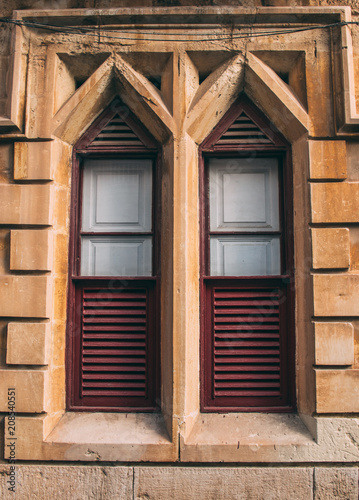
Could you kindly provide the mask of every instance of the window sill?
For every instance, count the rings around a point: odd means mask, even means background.
[[[171,442],[166,430],[164,420],[160,414],[139,413],[135,414],[101,413],[69,412],[64,414],[58,423],[43,443],[58,451],[62,450],[61,456],[55,459],[60,460],[95,461],[118,461],[122,462],[135,461],[173,461],[177,454],[177,446]]]
[[[194,424],[191,432],[187,439],[181,438],[181,461],[188,462],[299,462],[308,461],[318,447],[313,437],[298,415],[294,414],[263,414],[257,413],[235,414],[200,414]]]

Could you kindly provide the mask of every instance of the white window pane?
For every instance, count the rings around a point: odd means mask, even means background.
[[[210,272],[211,276],[253,276],[280,275],[280,241],[279,237],[262,236],[224,236],[214,237],[210,237],[210,257],[211,261]]]
[[[110,236],[102,237],[98,236],[90,237],[89,236],[81,238],[81,276],[151,276],[152,262],[152,237],[148,236],[143,237],[137,236]]]
[[[242,229],[246,231],[267,230],[272,231],[279,230],[279,203],[278,180],[278,162],[276,158],[230,158],[226,159],[211,159],[209,164],[210,194],[210,231],[232,231]]]
[[[140,232],[151,231],[152,209],[152,160],[124,160],[102,159],[100,160],[85,160],[83,180],[82,225],[82,230],[90,232],[105,232],[109,231],[128,232],[133,231]]]

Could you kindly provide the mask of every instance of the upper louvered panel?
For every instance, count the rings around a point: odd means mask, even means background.
[[[137,148],[147,148],[131,128],[117,115],[102,129],[102,130],[95,138],[92,142],[90,146],[124,146],[129,147],[133,146]]]
[[[237,289],[214,289],[213,293],[214,303],[213,339],[214,367],[213,392],[215,397],[225,396],[229,397],[280,396],[280,342],[279,289],[248,290]]]
[[[220,138],[217,142],[216,145],[241,144],[272,144],[272,142],[260,129],[253,121],[244,114],[241,114],[235,121]]]
[[[148,306],[147,291],[143,289],[131,289],[124,291],[105,289],[83,289],[82,315],[83,319],[82,358],[82,396],[135,396],[144,397],[146,393],[147,367],[146,357],[147,347],[147,336]]]

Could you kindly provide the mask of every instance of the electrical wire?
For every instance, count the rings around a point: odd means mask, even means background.
[[[119,40],[133,41],[134,42],[141,41],[145,42],[149,41],[162,42],[170,41],[168,38],[156,38],[164,35],[163,33],[147,32],[146,28],[135,28],[131,31],[127,30],[111,30],[111,33],[121,33],[132,34],[132,37],[124,36],[114,36],[109,34],[103,29],[103,25],[95,27],[83,27],[79,28],[53,25],[44,23],[10,19],[4,18],[0,18],[0,23],[5,23],[32,28],[45,29],[59,33],[68,34],[90,36]],[[235,40],[239,39],[283,35],[320,29],[325,29],[350,25],[359,25],[359,22],[353,21],[344,21],[325,25],[304,26],[296,28],[288,28],[276,29],[259,32],[244,32],[236,34],[218,33],[215,38],[204,38],[203,37],[209,36],[213,37],[213,33],[193,33],[189,39],[187,33],[171,33],[167,32],[165,36],[182,36],[187,38],[170,39],[174,42],[192,42],[201,41],[192,37],[200,37],[206,41],[218,41]],[[141,34],[145,35],[140,39],[136,38]],[[157,37],[148,39],[148,35]],[[234,29],[229,27],[226,29]],[[240,28],[235,29],[240,30]]]

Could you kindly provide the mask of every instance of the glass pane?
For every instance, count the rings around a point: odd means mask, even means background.
[[[99,159],[85,161],[83,177],[82,226],[82,231],[91,232],[151,232],[152,220],[152,160],[131,160]]]
[[[272,231],[279,230],[279,205],[278,182],[278,160],[274,158],[227,158],[225,159],[211,159],[209,164],[210,204],[210,230],[227,232],[236,230],[255,231],[261,230]]]
[[[262,236],[253,236],[248,237],[246,236],[222,236],[210,238],[210,257],[211,261],[210,272],[211,276],[253,276],[280,275],[281,268],[280,263],[280,241],[279,237]]]
[[[87,236],[81,238],[81,276],[152,276],[152,236]]]

